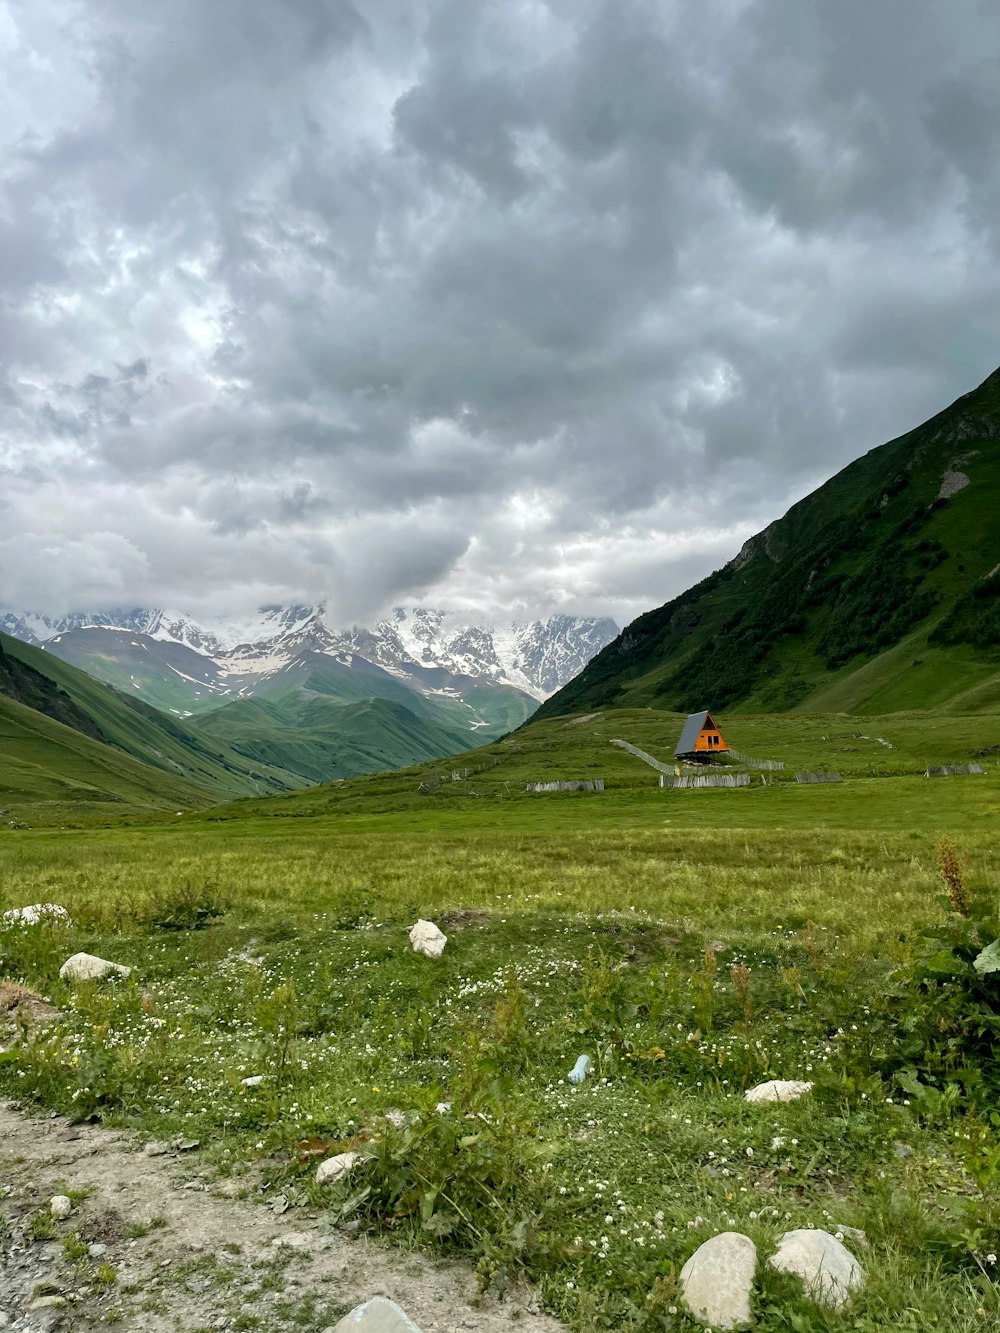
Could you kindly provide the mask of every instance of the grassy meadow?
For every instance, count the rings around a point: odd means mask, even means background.
[[[53,900],[72,912],[73,926],[0,927],[0,976],[40,991],[64,1013],[0,1065],[0,1091],[137,1130],[145,1139],[197,1141],[189,1157],[206,1173],[241,1176],[263,1207],[302,1209],[405,1245],[465,1253],[492,1290],[526,1274],[571,1329],[694,1329],[676,1288],[680,1267],[702,1240],[724,1229],[748,1233],[761,1251],[755,1305],[758,1327],[795,1330],[986,1329],[1000,1318],[1000,1078],[989,1052],[993,983],[957,959],[1000,910],[1000,717],[719,717],[732,744],[787,765],[740,790],[659,791],[653,770],[609,742],[620,737],[665,758],[678,731],[677,717],[644,709],[539,723],[461,758],[277,797],[113,826],[36,808],[35,826],[0,829],[0,908]],[[845,1312],[822,1310],[762,1263],[785,1229],[862,1227],[867,1283]],[[57,968],[78,949],[133,966],[130,981],[67,987]],[[767,1077],[813,1080],[813,1093],[789,1105],[750,1106],[741,1093]],[[348,1149],[368,1155],[345,1183],[319,1188],[313,1178],[318,1160]],[[439,960],[413,954],[406,931],[420,916],[436,921],[450,938]],[[525,782],[604,776],[605,793],[527,794]],[[927,780],[924,766],[977,757],[984,776]],[[801,770],[842,772],[841,784],[798,786]],[[594,1065],[579,1087],[566,1077],[581,1053]]]

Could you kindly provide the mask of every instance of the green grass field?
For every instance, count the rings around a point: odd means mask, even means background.
[[[334,1226],[351,1221],[396,1243],[464,1253],[494,1288],[523,1271],[539,1284],[548,1307],[574,1329],[694,1329],[678,1296],[677,1273],[697,1244],[719,1230],[745,1230],[766,1256],[783,1230],[797,1226],[864,1228],[866,1284],[845,1313],[823,1311],[762,1265],[755,1300],[758,1327],[801,1331],[990,1328],[1000,1316],[995,1259],[1000,1243],[1000,1079],[958,1057],[905,1056],[923,1000],[906,982],[924,930],[950,919],[938,862],[942,838],[955,844],[968,890],[996,916],[1000,906],[998,717],[718,717],[725,735],[747,752],[788,764],[744,790],[659,791],[654,771],[609,743],[617,736],[667,758],[679,719],[638,709],[579,723],[546,721],[456,760],[132,826],[0,829],[2,906],[57,900],[74,914],[73,928],[0,929],[1,974],[42,991],[65,1011],[63,1021],[0,1067],[0,1087],[11,1095],[138,1129],[145,1137],[198,1139],[203,1170],[229,1174],[247,1157],[262,1169],[261,1202],[324,1210]],[[134,966],[133,982],[68,989],[56,976],[61,961],[79,948]],[[787,1106],[750,1107],[741,1092],[769,1076],[814,1080],[811,1096]],[[348,1182],[320,1189],[312,1178],[321,1155],[354,1148],[373,1155]],[[419,916],[436,920],[450,937],[440,961],[413,954],[405,932]],[[604,776],[606,793],[525,794],[531,779]],[[920,775],[926,763],[962,762],[981,750],[984,776],[931,780]],[[842,784],[808,787],[794,783],[797,768],[841,770]],[[593,1074],[575,1090],[566,1075],[580,1053],[593,1059]],[[452,782],[452,767],[485,767]]]

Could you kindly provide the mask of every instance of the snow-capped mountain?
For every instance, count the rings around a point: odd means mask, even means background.
[[[179,715],[199,711],[236,699],[269,694],[297,682],[300,690],[316,687],[308,679],[326,661],[322,692],[353,700],[365,689],[370,697],[396,697],[400,686],[422,698],[461,704],[471,728],[516,725],[542,700],[573,678],[619,630],[611,619],[562,616],[527,623],[475,624],[460,615],[421,607],[400,607],[371,627],[342,628],[331,623],[324,606],[266,607],[249,616],[198,620],[177,611],[137,609],[95,614],[78,613],[59,619],[19,612],[0,613],[0,630],[41,646],[92,673]],[[339,684],[329,685],[334,670]]]

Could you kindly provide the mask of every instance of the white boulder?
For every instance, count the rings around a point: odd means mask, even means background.
[[[30,926],[43,924],[70,926],[72,922],[68,911],[60,905],[52,903],[38,903],[5,911],[0,919],[3,925],[19,925]]]
[[[132,969],[127,966],[111,962],[81,951],[69,958],[60,969],[59,974],[62,978],[75,981],[100,979],[112,974],[127,977],[131,975]]]
[[[348,1176],[359,1163],[370,1160],[370,1155],[349,1151],[324,1160],[317,1168],[315,1180],[318,1184],[323,1185],[336,1183]]]
[[[395,1302],[383,1297],[376,1297],[356,1307],[346,1315],[334,1326],[333,1333],[420,1333],[419,1329],[400,1307]]]
[[[800,1278],[808,1295],[820,1304],[838,1309],[846,1304],[852,1292],[863,1285],[864,1273],[857,1260],[836,1237],[821,1229],[798,1229],[785,1233],[780,1239],[778,1248],[769,1261],[770,1267],[779,1272],[791,1274]]]
[[[789,1080],[771,1080],[755,1086],[745,1092],[745,1100],[752,1103],[779,1102],[787,1102],[795,1100],[810,1092],[814,1086],[812,1082]]]
[[[68,1217],[72,1210],[72,1203],[69,1197],[65,1195],[56,1195],[51,1198],[50,1203],[50,1212],[52,1217],[58,1220],[62,1220]]]
[[[713,1329],[728,1330],[746,1327],[752,1322],[750,1300],[757,1264],[757,1250],[752,1240],[741,1233],[724,1232],[706,1241],[688,1259],[680,1272],[680,1292],[694,1316]]]
[[[448,937],[432,922],[420,918],[409,931],[409,940],[414,951],[433,958],[440,957],[444,950]]]

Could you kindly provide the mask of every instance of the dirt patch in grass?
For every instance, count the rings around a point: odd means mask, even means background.
[[[437,923],[441,929],[448,933],[456,933],[464,930],[483,927],[491,921],[491,914],[487,911],[472,909],[461,909],[446,914],[440,917]]]
[[[324,1213],[295,1208],[280,1216],[249,1200],[224,1197],[199,1170],[196,1155],[145,1157],[138,1142],[94,1125],[70,1126],[64,1118],[26,1114],[9,1105],[0,1107],[0,1308],[15,1328],[70,1328],[81,1333],[115,1324],[138,1333],[171,1333],[201,1329],[258,1329],[273,1333],[321,1333],[362,1300],[381,1293],[402,1305],[425,1333],[459,1329],[480,1333],[499,1333],[514,1326],[526,1333],[558,1333],[559,1324],[533,1313],[531,1293],[519,1292],[502,1305],[488,1299],[475,1309],[476,1283],[468,1269],[385,1248],[364,1238],[351,1239],[327,1226]],[[59,1192],[76,1200],[69,1218],[58,1223],[51,1218],[48,1201]],[[30,1309],[42,1296],[64,1302],[63,1306]],[[81,1243],[105,1247],[96,1254],[82,1251]]]

